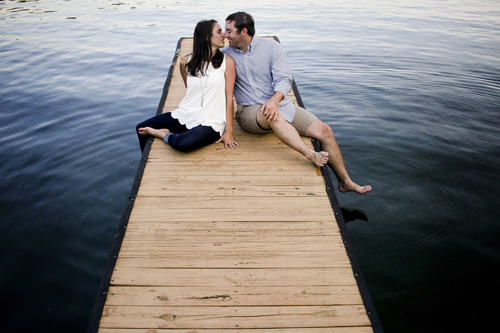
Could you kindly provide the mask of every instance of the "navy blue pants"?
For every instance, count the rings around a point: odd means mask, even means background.
[[[138,129],[144,127],[150,127],[156,129],[168,129],[171,133],[166,141],[170,146],[177,150],[184,152],[195,150],[215,142],[220,139],[221,135],[210,126],[199,125],[189,130],[185,125],[180,124],[179,121],[171,116],[171,112],[167,112],[153,117],[136,125],[136,131],[140,143],[141,151],[144,151],[149,136],[138,134]]]

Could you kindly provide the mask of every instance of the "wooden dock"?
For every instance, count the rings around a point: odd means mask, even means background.
[[[379,323],[359,274],[351,264],[354,258],[346,250],[346,235],[338,223],[339,212],[332,210],[332,187],[325,191],[325,172],[279,141],[273,134],[253,135],[242,131],[235,122],[234,138],[241,145],[237,150],[224,149],[223,144],[215,144],[190,153],[178,152],[156,138],[146,150],[117,238],[101,287],[87,332],[106,333],[167,332],[256,332],[323,333],[380,332]],[[186,92],[177,66],[180,58],[191,51],[192,38],[180,39],[159,110],[165,112],[175,110]],[[288,96],[295,102],[302,104],[296,90]],[[308,145],[312,146],[310,139],[303,138]]]

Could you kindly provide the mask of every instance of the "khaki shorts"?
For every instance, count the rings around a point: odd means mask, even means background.
[[[268,133],[272,129],[265,129],[260,126],[257,121],[257,113],[262,105],[258,104],[254,105],[247,106],[243,105],[238,105],[236,115],[235,113],[235,118],[240,127],[246,131],[251,133],[258,134]],[[295,106],[296,112],[293,120],[291,124],[298,131],[300,135],[304,136],[307,129],[315,120],[318,120],[318,118],[308,111],[301,107]]]

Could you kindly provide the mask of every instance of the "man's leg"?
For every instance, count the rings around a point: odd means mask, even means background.
[[[322,149],[329,153],[329,159],[328,164],[334,172],[339,182],[339,191],[344,192],[353,191],[360,194],[364,194],[372,190],[371,186],[362,186],[358,185],[351,180],[346,169],[340,149],[335,139],[332,129],[320,120],[315,120],[305,131],[305,136],[311,137],[317,139],[321,144]]]
[[[289,123],[278,113],[278,117],[277,120],[268,121],[261,112],[257,112],[257,121],[259,126],[264,129],[272,129],[276,136],[283,142],[303,155],[318,166],[322,166],[326,164],[329,158],[329,154],[326,151],[316,152],[308,147],[303,141],[296,129]]]

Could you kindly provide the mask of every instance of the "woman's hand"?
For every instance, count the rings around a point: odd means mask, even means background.
[[[236,76],[236,70],[234,61],[231,57],[226,55],[225,57],[226,61],[225,81],[226,81],[225,89],[226,101],[226,124],[224,133],[220,139],[216,143],[223,141],[226,149],[228,148],[235,149],[239,144],[233,140],[233,126],[234,108],[233,97],[234,87]]]
[[[226,149],[228,148],[235,149],[235,148],[240,145],[238,143],[234,141],[232,133],[225,132],[223,135],[216,143],[219,143],[223,141]]]

